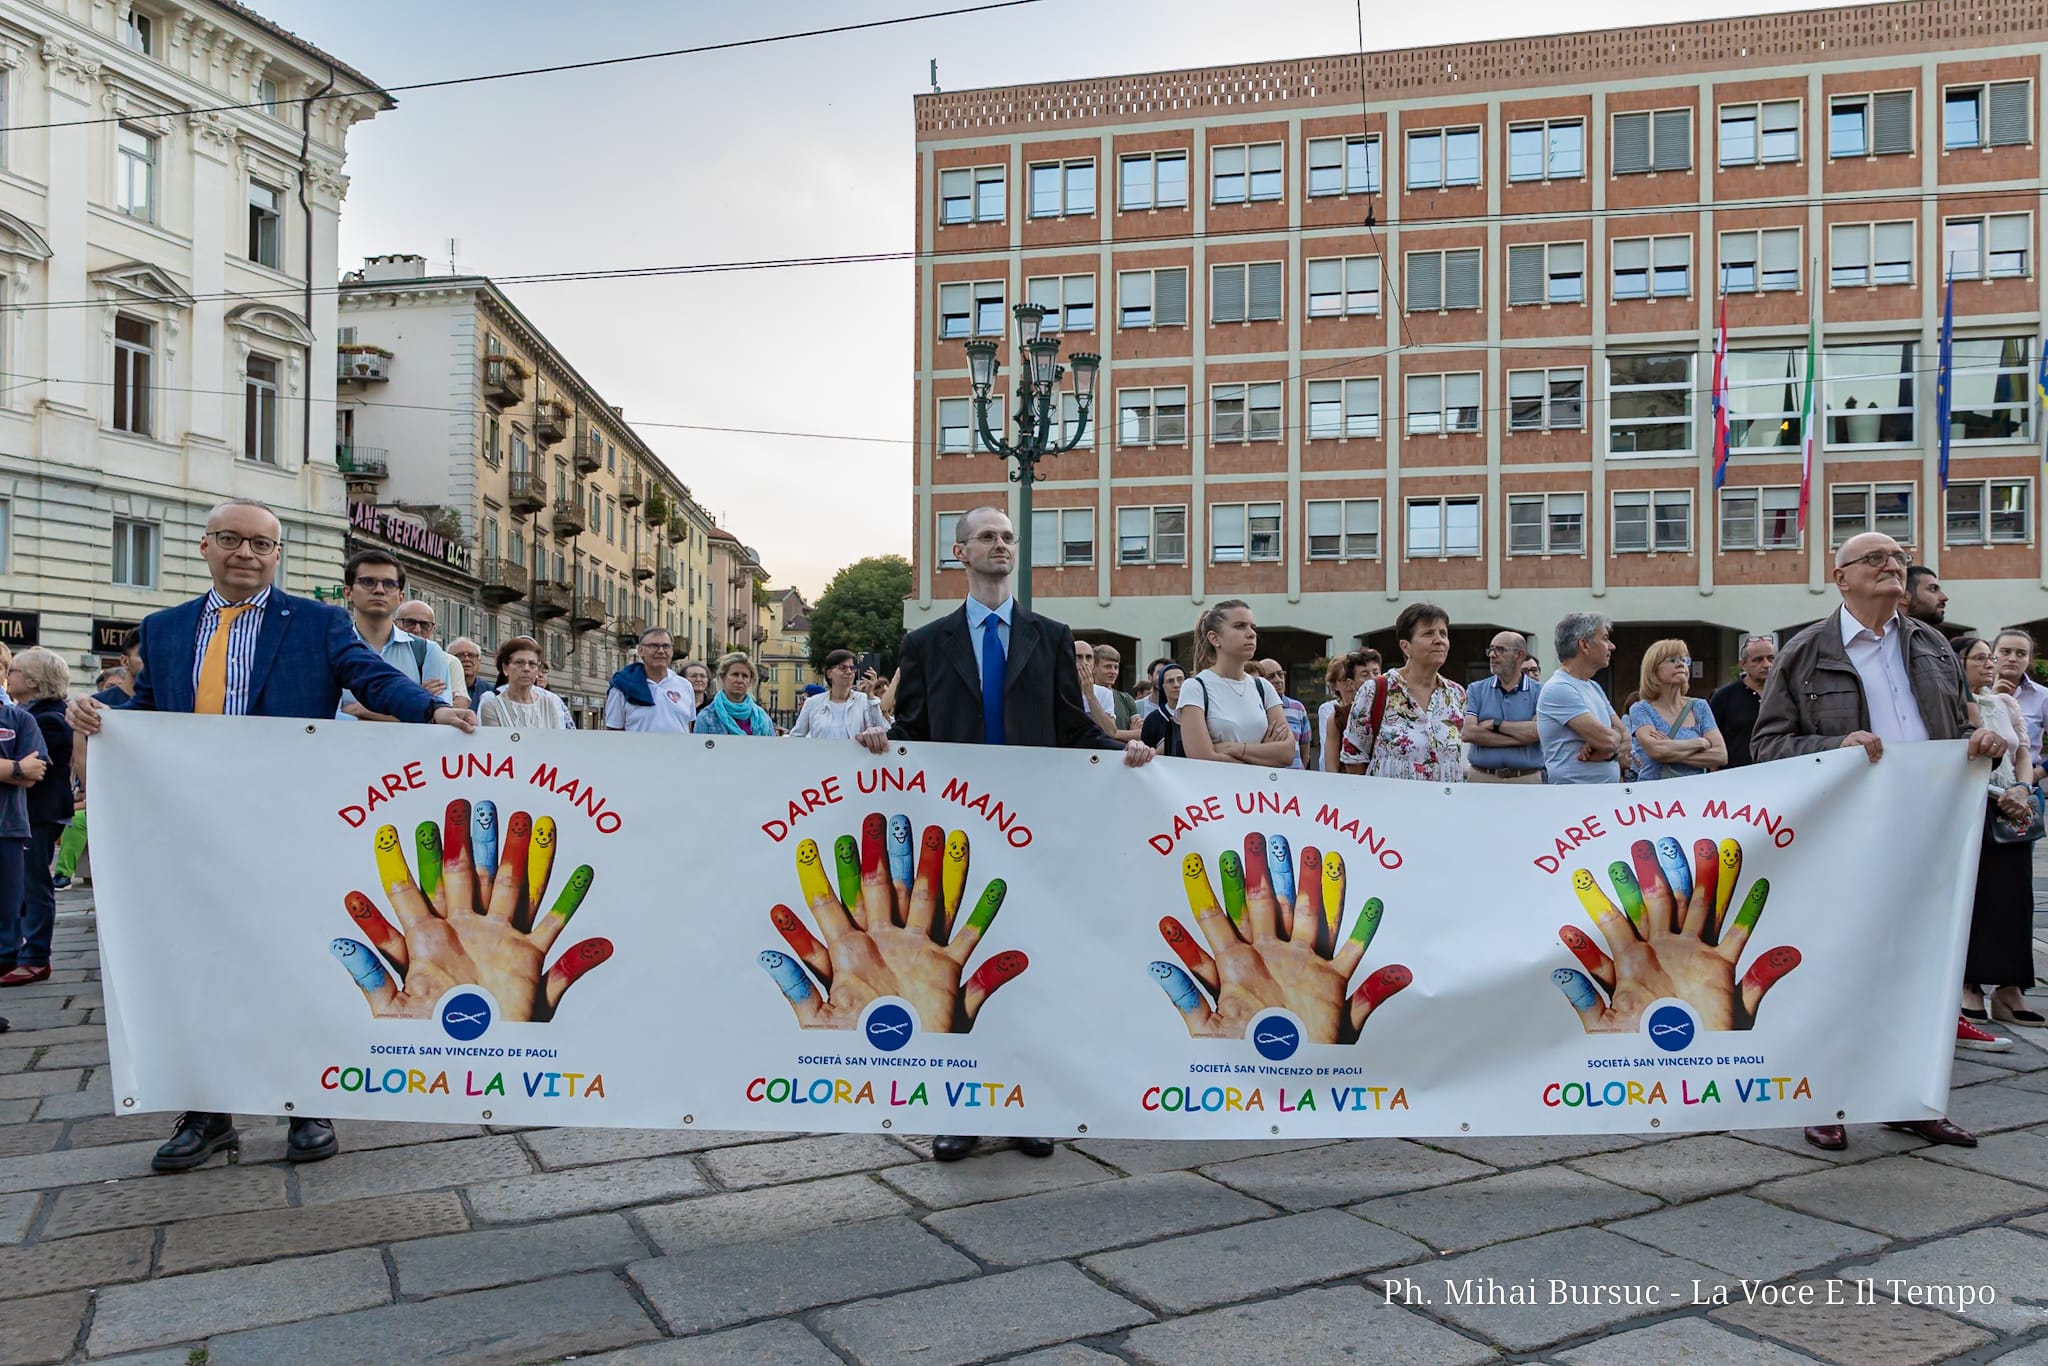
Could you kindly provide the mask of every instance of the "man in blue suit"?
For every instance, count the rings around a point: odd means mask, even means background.
[[[281,525],[266,505],[236,498],[212,509],[200,545],[214,585],[205,596],[146,616],[140,627],[143,669],[128,709],[189,713],[331,719],[345,687],[376,711],[410,722],[431,722],[474,731],[474,713],[445,705],[363,645],[346,613],[334,606],[288,596],[272,584],[281,558]],[[239,1150],[239,1136],[228,1114],[189,1111],[178,1118],[173,1135],[155,1154],[152,1165],[156,1171],[184,1171],[201,1165],[217,1150]],[[293,1117],[285,1156],[297,1162],[322,1160],[339,1150],[331,1120]],[[72,699],[67,716],[76,730],[90,736],[101,727],[102,706],[95,698]]]

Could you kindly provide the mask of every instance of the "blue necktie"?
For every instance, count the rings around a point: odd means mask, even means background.
[[[1006,655],[999,633],[1001,619],[993,613],[984,618],[985,633],[981,654],[982,699],[984,722],[984,744],[1004,745],[1006,736],[1004,710]]]

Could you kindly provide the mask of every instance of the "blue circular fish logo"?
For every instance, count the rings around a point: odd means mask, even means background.
[[[915,1029],[913,1018],[904,1006],[891,1002],[883,1002],[870,1011],[862,1026],[867,1042],[881,1051],[890,1052],[898,1051],[910,1041]]]
[[[1652,1042],[1664,1052],[1681,1052],[1695,1040],[1697,1032],[1697,1022],[1689,1011],[1677,1004],[1667,1004],[1654,1009],[1646,1019],[1645,1028]]]
[[[490,1003],[482,996],[474,992],[463,992],[444,1001],[440,1011],[440,1022],[445,1032],[452,1038],[460,1042],[468,1042],[482,1036],[489,1027],[492,1017]]]
[[[1301,1044],[1301,1032],[1298,1023],[1284,1012],[1270,1011],[1257,1016],[1250,1027],[1250,1036],[1258,1053],[1269,1061],[1283,1061],[1293,1056]]]

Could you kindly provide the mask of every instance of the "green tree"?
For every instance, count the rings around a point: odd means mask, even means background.
[[[845,648],[858,654],[876,650],[882,657],[884,675],[893,669],[904,631],[903,603],[912,591],[912,567],[904,557],[891,555],[861,559],[837,572],[810,611],[809,655],[812,668],[821,669],[825,656],[835,649]]]

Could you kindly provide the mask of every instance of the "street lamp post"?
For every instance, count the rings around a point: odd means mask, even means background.
[[[1070,358],[1078,416],[1074,435],[1062,441],[1053,434],[1060,420],[1057,386],[1066,369],[1058,364],[1059,338],[1042,333],[1045,308],[1027,303],[1014,307],[1021,361],[1014,420],[1018,434],[1015,443],[1005,443],[990,427],[989,408],[999,368],[996,341],[984,339],[966,342],[978,434],[985,448],[1016,462],[1009,478],[1020,485],[1019,562],[1015,598],[1028,611],[1031,605],[1033,484],[1040,478],[1036,467],[1043,456],[1062,454],[1075,448],[1085,435],[1093,402],[1100,357],[1090,353],[1074,353]]]

